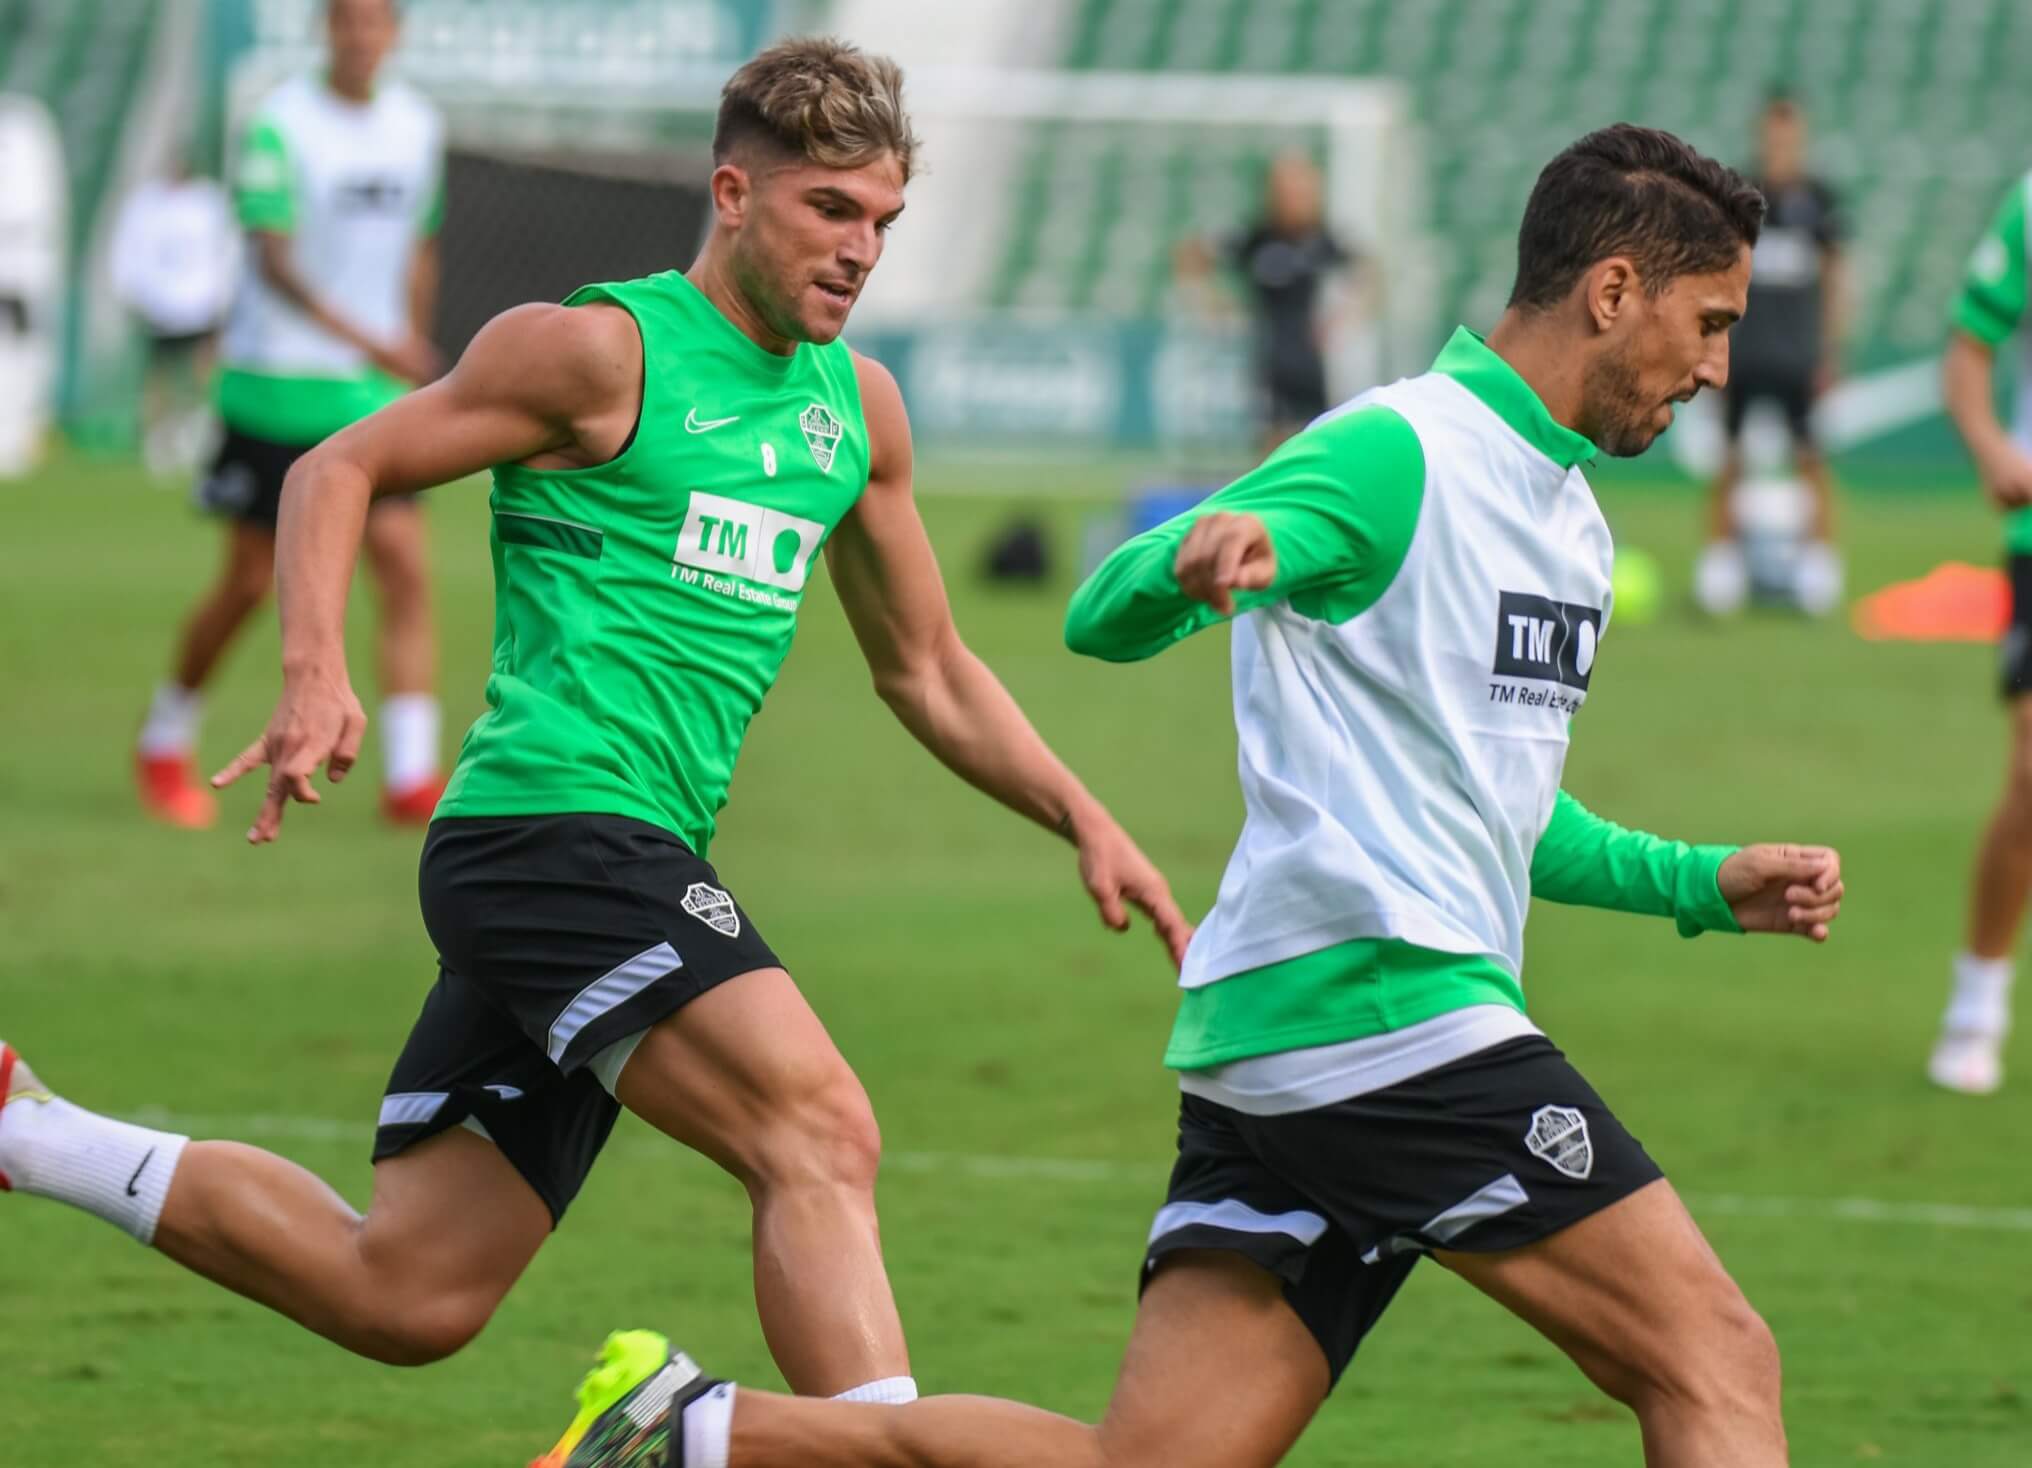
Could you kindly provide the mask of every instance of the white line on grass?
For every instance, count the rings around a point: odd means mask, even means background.
[[[1696,1214],[2021,1232],[2032,1232],[2032,1209],[1931,1202],[1898,1202],[1866,1198],[1814,1198],[1728,1194],[1692,1194],[1687,1201]],[[1145,1165],[1102,1159],[1077,1159],[915,1151],[885,1152],[884,1165],[900,1172],[961,1175],[986,1179],[1068,1183],[1161,1185],[1164,1168],[1158,1161]],[[297,1115],[206,1116],[181,1114],[150,1106],[130,1117],[139,1124],[201,1136],[337,1143],[365,1147],[374,1131],[364,1123]],[[665,1154],[670,1144],[659,1139],[635,1138],[614,1145],[635,1154]]]

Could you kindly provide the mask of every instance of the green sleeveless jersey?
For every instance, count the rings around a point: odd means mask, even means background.
[[[821,546],[867,485],[870,455],[853,357],[843,342],[800,346],[788,357],[767,352],[741,333],[678,271],[582,289],[565,303],[612,302],[633,315],[645,347],[641,411],[632,441],[608,463],[569,471],[499,465],[493,474],[491,546],[496,587],[495,634],[485,710],[467,735],[437,814],[442,817],[592,812],[632,817],[669,829],[704,856],[747,728],[788,653],[802,596]]]

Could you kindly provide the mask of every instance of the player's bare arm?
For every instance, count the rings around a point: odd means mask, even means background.
[[[1985,490],[1999,508],[2010,509],[2032,504],[2032,459],[2013,442],[1998,417],[1993,394],[1994,349],[1965,330],[1951,330],[1943,359],[1944,404],[1976,463]]]
[[[294,265],[289,235],[273,231],[256,230],[249,235],[254,245],[255,267],[265,282],[327,332],[363,353],[374,365],[396,377],[414,383],[429,381],[441,368],[438,352],[421,332],[412,330],[406,338],[392,342],[379,339],[362,329],[310,289]]]
[[[1053,754],[994,675],[965,645],[954,625],[942,578],[911,492],[912,449],[907,415],[895,380],[880,364],[856,357],[871,456],[869,487],[828,543],[828,566],[880,695],[910,732],[955,773],[1011,808],[1068,837],[1079,849],[1081,876],[1111,929],[1128,927],[1127,904],[1148,914],[1175,961],[1180,960],[1191,932],[1161,875],[1102,805]]]
[[[1844,896],[1839,853],[1830,847],[1783,844],[1755,844],[1741,848],[1723,862],[1716,874],[1716,883],[1743,931],[1799,935],[1817,943],[1826,941]]]
[[[618,308],[530,305],[507,311],[483,328],[451,374],[335,435],[297,461],[284,485],[276,540],[276,584],[283,645],[284,690],[267,730],[212,780],[221,788],[263,764],[271,766],[270,788],[247,838],[256,844],[276,839],[285,802],[319,803],[311,777],[321,765],[338,782],[357,759],[366,721],[347,674],[342,632],[346,599],[370,501],[380,495],[419,492],[511,461],[564,469],[604,462],[624,444],[639,406],[643,348],[632,318]]]

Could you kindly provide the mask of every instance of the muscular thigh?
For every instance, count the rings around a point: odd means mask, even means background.
[[[619,1075],[614,1093],[626,1108],[740,1175],[752,1169],[770,1130],[814,1108],[865,1108],[865,1096],[826,1030],[785,969],[774,967],[742,974],[709,990],[644,1033]]]
[[[426,839],[419,877],[422,913],[440,956],[441,972],[390,1080],[377,1135],[377,1157],[389,1157],[469,1121],[482,1129],[560,1219],[609,1136],[618,1109],[604,1057],[739,974],[776,969],[776,958],[708,864],[662,828],[612,815],[439,818]],[[731,1036],[695,1047],[676,1099],[637,1107],[660,1125],[682,1105],[708,1115],[714,1085],[740,1093],[744,1071],[704,1063],[718,1052],[765,1054],[795,1031],[793,1021],[768,1013],[742,1042]]]
[[[1265,1468],[1281,1460],[1316,1413],[1331,1387],[1329,1364],[1318,1342],[1287,1301],[1282,1279],[1236,1254],[1219,1250],[1182,1250],[1166,1257],[1144,1293],[1118,1381],[1099,1432],[1107,1468]]]
[[[1542,1240],[1519,1248],[1491,1253],[1436,1251],[1435,1258],[1548,1336],[1606,1387],[1632,1373],[1652,1379],[1670,1375],[1677,1359],[1696,1354],[1716,1339],[1710,1327],[1748,1312],[1747,1304],[1668,1181],[1660,1180]]]
[[[544,1202],[496,1145],[469,1129],[456,1128],[429,1137],[375,1163],[373,1199],[361,1228],[361,1256],[377,1274],[427,1283],[433,1291],[467,1289],[490,1292],[496,1300],[518,1279],[552,1230],[552,1216]]]

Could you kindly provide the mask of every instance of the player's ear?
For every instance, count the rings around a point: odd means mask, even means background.
[[[728,162],[717,166],[710,178],[710,189],[718,222],[729,228],[738,228],[744,220],[752,194],[752,183],[745,169],[734,163]]]
[[[1638,289],[1638,279],[1632,262],[1627,257],[1611,256],[1593,265],[1583,277],[1586,306],[1597,331],[1610,331],[1625,312]]]

